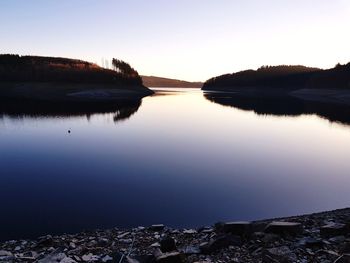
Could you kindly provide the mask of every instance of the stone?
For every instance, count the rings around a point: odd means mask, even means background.
[[[152,255],[140,255],[142,256],[137,256],[132,258],[130,257],[126,257],[128,263],[154,263],[155,261],[155,257]]]
[[[109,242],[110,241],[106,238],[98,238],[97,242],[98,246],[103,247],[107,246]]]
[[[151,243],[150,247],[160,248],[161,246],[162,245],[158,242],[156,242],[152,244]]]
[[[343,253],[350,254],[350,242],[345,242],[341,247],[340,251]]]
[[[116,237],[119,239],[122,239],[129,235],[131,233],[129,232],[125,232],[125,233],[120,234]]]
[[[301,224],[300,223],[292,222],[273,222],[269,224],[268,224],[264,231],[267,233],[272,233],[280,235],[298,235],[302,233],[303,229]]]
[[[100,258],[96,255],[94,255],[91,253],[87,254],[82,256],[82,260],[86,262],[98,261],[99,259]]]
[[[320,234],[324,237],[329,237],[338,236],[346,234],[347,230],[347,228],[345,224],[337,223],[330,223],[326,225],[325,225],[320,228]]]
[[[149,227],[149,229],[153,231],[160,231],[164,230],[165,226],[162,224],[155,224]]]
[[[188,255],[196,254],[200,254],[201,251],[199,247],[191,246],[188,246],[181,248],[180,251],[185,254]]]
[[[0,250],[0,257],[9,257],[14,255],[10,252],[5,250]]]
[[[34,259],[38,258],[39,254],[37,252],[33,251],[30,251],[23,253],[23,257],[25,257],[29,258]]]
[[[343,243],[345,240],[345,236],[334,236],[336,237],[329,238],[329,241],[332,243]]]
[[[223,224],[222,228],[223,232],[241,236],[247,236],[251,234],[252,230],[252,223],[247,221],[238,221],[236,222],[228,222]]]
[[[210,254],[218,251],[224,248],[226,248],[230,246],[241,246],[242,242],[240,237],[229,234],[224,234],[216,237],[216,238],[204,243],[200,245],[200,249],[203,254]]]
[[[48,236],[41,237],[37,243],[37,246],[46,247],[52,246],[53,244],[53,239],[51,235],[46,235]]]
[[[176,244],[175,240],[171,237],[164,237],[160,242],[160,248],[163,253],[168,252],[174,251],[178,248],[176,248]]]
[[[173,252],[169,253],[166,253],[161,255],[156,258],[156,262],[163,263],[182,263],[184,262],[182,253],[177,252]]]
[[[123,243],[128,244],[132,243],[132,239],[130,238],[128,239],[120,239],[119,242]]]
[[[38,263],[48,263],[59,262],[66,258],[67,257],[65,253],[56,253],[54,252],[48,255],[44,258],[38,261]]]
[[[323,245],[322,239],[318,239],[310,237],[305,237],[298,241],[300,242],[296,243],[301,246],[303,246],[309,248],[322,247]]]
[[[74,242],[70,242],[69,244],[70,248],[75,249],[76,248],[76,244]]]
[[[78,262],[69,257],[66,257],[59,262],[61,263],[76,263]]]
[[[292,263],[297,262],[297,258],[295,254],[286,246],[281,246],[283,247],[279,247],[267,249],[266,250],[263,256],[263,263],[279,262],[280,263]]]
[[[196,230],[192,229],[185,229],[183,232],[183,234],[189,234],[190,235],[195,234],[198,232]]]
[[[280,236],[275,234],[269,233],[265,233],[263,237],[262,236],[262,241],[267,244],[272,243],[273,243],[280,240],[281,238]]]
[[[334,263],[350,263],[350,254],[345,254],[339,257],[339,258],[334,261]]]
[[[22,249],[22,247],[20,246],[16,246],[14,250],[17,251],[23,250]]]
[[[108,255],[105,256],[100,260],[105,263],[106,262],[112,261],[114,259]]]
[[[215,231],[214,230],[213,228],[204,228],[203,229],[202,228],[200,232],[202,233],[209,234],[210,234]]]

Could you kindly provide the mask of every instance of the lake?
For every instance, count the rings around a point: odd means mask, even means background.
[[[288,104],[279,105],[275,114],[275,108],[266,110],[249,101],[242,105],[228,102],[225,96],[204,95],[201,91],[192,89],[159,89],[154,96],[112,107],[87,112],[68,109],[55,110],[43,108],[19,110],[12,106],[4,106],[0,115],[0,198],[1,202],[0,239],[34,238],[41,235],[70,232],[99,228],[143,226],[160,223],[176,227],[193,227],[212,224],[219,221],[248,220],[294,215],[346,207],[350,205],[349,191],[350,179],[350,125],[342,118],[337,119],[334,112],[329,116],[321,110],[290,111]],[[281,106],[286,107],[285,115]]]

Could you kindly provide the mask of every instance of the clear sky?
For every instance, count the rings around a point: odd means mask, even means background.
[[[255,69],[262,65],[297,64],[326,68],[333,67],[337,62],[346,63],[350,61],[350,0],[168,0],[61,0],[57,1],[43,0],[0,0],[0,53],[11,53],[78,58],[101,64],[102,58],[120,58],[132,64],[141,74],[162,76],[190,80],[205,80],[214,76],[250,68]]]

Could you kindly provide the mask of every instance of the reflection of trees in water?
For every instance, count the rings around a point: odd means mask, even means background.
[[[72,117],[86,116],[89,120],[92,115],[97,114],[113,113],[113,118],[114,122],[128,119],[138,110],[142,103],[141,99],[121,99],[121,100],[94,102],[50,102],[26,100],[0,100],[0,118],[6,115],[12,118],[19,118],[30,117],[34,118],[51,117],[67,118]]]
[[[204,93],[204,97],[208,100],[215,103],[226,106],[234,107],[239,109],[253,111],[258,114],[282,116],[298,116],[304,114],[314,114],[333,122],[339,122],[350,126],[350,107],[346,105],[322,102],[311,101],[307,101],[286,95],[273,96],[265,95],[248,95],[229,93],[221,93],[211,92],[209,93]]]

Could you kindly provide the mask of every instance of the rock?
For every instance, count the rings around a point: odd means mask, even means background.
[[[48,236],[41,237],[37,243],[37,246],[42,247],[48,247],[53,245],[53,239],[51,235],[46,235]]]
[[[252,230],[252,226],[251,222],[245,221],[239,221],[235,222],[230,222],[224,223],[222,228],[223,232],[241,236],[247,236],[251,234]]]
[[[198,232],[196,230],[192,229],[185,229],[183,232],[183,234],[189,234],[190,235],[195,234]]]
[[[76,263],[78,262],[69,257],[66,257],[59,262],[61,263]]]
[[[16,246],[14,250],[17,251],[23,250],[22,249],[22,247],[20,246]]]
[[[164,237],[160,242],[160,248],[163,253],[168,252],[174,251],[178,248],[176,248],[176,244],[175,240],[171,237]]]
[[[273,262],[284,263],[292,263],[297,262],[297,258],[295,254],[286,246],[281,246],[283,247],[279,247],[268,249],[266,250],[263,256],[263,263],[269,263]]]
[[[22,258],[33,259],[34,259],[38,258],[39,254],[37,252],[33,251],[29,251],[24,253],[23,252]]]
[[[334,261],[334,263],[350,263],[350,254],[345,254],[339,257],[339,258]]]
[[[188,246],[181,248],[180,251],[185,254],[187,255],[196,254],[200,254],[201,251],[199,247],[191,246]]]
[[[332,243],[343,243],[345,240],[345,236],[334,236],[336,237],[329,238],[329,241]]]
[[[154,263],[155,261],[155,257],[152,255],[140,255],[142,256],[137,256],[133,258],[129,257],[126,258],[128,263]]]
[[[0,250],[0,257],[9,257],[14,255],[11,253],[11,252],[3,250]]]
[[[158,242],[156,242],[152,244],[151,243],[150,247],[160,248],[161,246],[162,245]]]
[[[106,238],[98,238],[97,242],[98,246],[103,247],[107,246],[109,242],[110,241]]]
[[[71,247],[69,248],[75,249],[76,248],[76,244],[74,242],[70,242],[69,246]]]
[[[346,234],[347,230],[347,228],[345,224],[337,223],[330,223],[326,225],[325,225],[320,228],[320,232],[322,236],[327,237],[337,236]]]
[[[120,239],[119,242],[123,243],[128,244],[132,243],[133,240],[130,238],[128,239]]]
[[[298,245],[307,247],[308,248],[322,247],[323,245],[322,239],[318,239],[310,237],[305,237],[300,240],[299,239]]]
[[[292,222],[272,222],[265,228],[265,232],[268,233],[272,233],[282,235],[298,235],[302,233],[303,229],[301,224],[300,223]]]
[[[213,239],[200,245],[200,249],[203,254],[210,254],[220,250],[224,248],[226,248],[230,246],[239,246],[242,244],[241,239],[239,236],[235,236],[230,234],[223,234],[225,235],[220,235]]]
[[[101,260],[103,262],[108,262],[113,260],[113,258],[108,255],[104,256]]]
[[[348,254],[350,254],[350,242],[345,242],[341,247],[340,251],[343,253]]]
[[[177,252],[173,252],[169,253],[166,253],[161,255],[156,258],[156,262],[163,263],[182,263],[184,262],[182,253]]]
[[[12,262],[12,261],[14,258],[14,256],[11,252],[3,250],[0,250],[0,262]]]
[[[214,230],[213,228],[204,228],[199,231],[202,233],[209,234],[215,231]]]
[[[38,261],[38,263],[47,263],[60,262],[67,257],[65,253],[56,253],[54,250],[54,252],[48,255],[44,258]]]
[[[122,239],[129,235],[131,233],[129,232],[124,232],[126,233],[120,234],[117,236],[118,239]]]
[[[149,229],[153,231],[160,231],[164,230],[165,226],[162,224],[155,224],[149,227]]]
[[[84,255],[83,254],[82,259],[83,261],[88,262],[98,261],[99,260],[99,256],[95,255],[94,255],[91,253],[88,254]]]
[[[282,238],[278,235],[269,233],[265,233],[263,237],[262,236],[262,241],[267,244],[275,242],[280,240]]]

